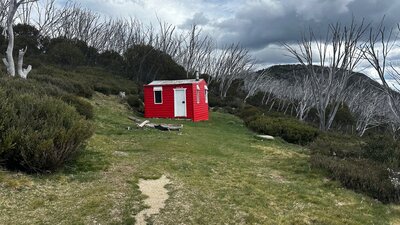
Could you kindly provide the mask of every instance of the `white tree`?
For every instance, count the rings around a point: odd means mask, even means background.
[[[315,104],[311,87],[311,82],[310,77],[305,75],[305,76],[298,77],[294,74],[295,80],[295,81],[293,90],[287,90],[294,94],[294,98],[296,101],[295,108],[296,112],[296,116],[300,121],[304,121],[307,117],[310,110]]]
[[[247,93],[243,101],[245,104],[247,100],[247,99],[255,94],[259,91],[265,86],[269,84],[272,79],[272,78],[269,74],[269,70],[263,70],[261,73],[255,72],[244,78],[244,91],[247,92]]]
[[[8,8],[5,32],[7,35],[8,41],[8,45],[6,53],[6,58],[3,58],[3,62],[7,69],[9,75],[14,77],[16,73],[15,72],[15,65],[13,56],[14,44],[14,37],[13,24],[15,16],[19,6],[38,1],[36,0],[10,0],[8,3]],[[28,75],[32,68],[30,65],[25,69],[23,67],[23,59],[26,52],[27,48],[19,50],[17,69],[18,75],[23,78],[27,78],[27,74]]]
[[[389,109],[385,103],[385,96],[381,89],[376,85],[372,84],[367,81],[360,80],[351,85],[350,91],[345,101],[350,111],[354,116],[356,124],[356,131],[359,136],[363,136],[367,130],[375,127],[385,123],[384,117],[386,121],[389,117],[388,116]]]
[[[379,77],[382,84],[382,89],[385,94],[386,98],[386,102],[390,109],[392,113],[395,124],[400,124],[400,104],[398,96],[399,96],[399,89],[394,85],[390,85],[390,77],[398,86],[400,83],[400,72],[395,65],[390,64],[389,59],[389,54],[397,44],[397,40],[399,36],[400,27],[398,26],[397,31],[393,28],[387,29],[383,25],[383,21],[375,31],[372,27],[370,30],[368,42],[363,49],[365,58],[375,70]]]
[[[362,58],[359,48],[360,43],[363,35],[367,29],[363,22],[359,26],[354,21],[348,26],[343,26],[339,24],[330,25],[326,37],[317,37],[311,29],[308,36],[304,35],[303,39],[294,47],[288,44],[285,45],[286,49],[303,65],[306,70],[311,82],[311,88],[319,118],[320,130],[329,130],[335,118],[337,111],[345,98],[349,80],[354,74],[354,70],[357,66]],[[331,110],[327,112],[329,105],[333,106]]]
[[[219,82],[219,86],[220,98],[223,99],[226,97],[228,91],[235,80],[243,78],[252,73],[252,70],[254,65],[254,61],[249,54],[248,50],[242,47],[238,44],[233,44],[226,47],[221,50],[216,54],[215,59],[212,63],[213,63],[213,70],[212,79],[209,83],[213,81]]]
[[[7,10],[9,2],[8,0],[3,0],[5,1],[0,1],[0,26],[1,26],[5,25],[5,21],[7,17]]]

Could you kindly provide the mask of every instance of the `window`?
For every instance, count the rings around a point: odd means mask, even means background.
[[[205,103],[208,103],[208,87],[206,86],[204,86],[205,90]]]
[[[157,104],[162,104],[162,87],[155,87],[153,88],[154,94],[154,103]]]
[[[197,104],[201,103],[200,102],[200,88],[198,84],[196,88],[197,91],[196,92]]]

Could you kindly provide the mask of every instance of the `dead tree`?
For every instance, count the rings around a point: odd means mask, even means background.
[[[5,31],[7,35],[8,41],[8,45],[6,53],[6,58],[3,58],[3,62],[7,69],[8,74],[13,77],[15,76],[15,65],[13,57],[14,43],[14,35],[13,24],[16,12],[21,5],[24,5],[30,3],[38,1],[36,0],[11,0],[8,4],[8,8],[6,24]],[[32,68],[30,65],[25,69],[21,67],[23,67],[23,59],[26,52],[27,48],[19,50],[18,62],[17,67],[18,75],[23,78],[26,78]]]
[[[177,35],[176,32],[176,27],[171,24],[169,24],[165,22],[162,22],[158,17],[158,33],[157,35],[153,35],[155,40],[154,41],[154,47],[159,50],[166,53],[172,57],[174,59],[178,61],[177,58],[182,58],[178,56],[180,52],[178,49],[182,47],[181,44],[183,41],[182,35]],[[151,40],[150,38],[148,44],[151,44]]]
[[[216,57],[213,68],[214,72],[212,75],[213,79],[211,80],[219,83],[219,90],[221,99],[225,98],[229,89],[234,81],[238,79],[246,76],[251,73],[254,63],[247,50],[241,47],[237,44],[233,44],[224,48]]]
[[[197,25],[193,25],[191,29],[188,34],[184,38],[184,47],[179,49],[182,51],[180,55],[180,59],[178,59],[178,63],[182,64],[185,69],[186,69],[187,73],[187,77],[189,77],[189,74],[193,74],[196,70],[202,73],[204,73],[206,63],[204,61],[213,49],[212,46],[212,41],[210,37],[202,34],[201,29],[198,29]]]
[[[397,43],[397,39],[399,36],[400,27],[396,30],[393,28],[387,29],[383,25],[383,20],[377,29],[370,28],[368,43],[363,48],[365,58],[375,70],[379,77],[382,84],[382,89],[385,94],[387,103],[392,114],[394,119],[395,119],[394,124],[400,124],[400,103],[398,99],[399,89],[394,85],[389,85],[388,79],[392,78],[395,83],[400,84],[400,71],[395,67],[396,65],[391,64],[388,61],[389,54],[393,48]]]
[[[307,117],[310,110],[315,104],[311,87],[311,81],[309,76],[301,76],[299,79],[297,76],[293,76],[295,77],[295,81],[293,90],[287,90],[295,94],[294,99],[296,99],[295,109],[296,111],[296,116],[300,121],[304,121]]]
[[[0,26],[5,27],[7,16],[7,12],[8,6],[10,2],[9,0],[3,0],[5,1],[0,1]]]
[[[32,16],[31,16],[33,8],[33,4],[21,4],[18,9],[16,15],[16,19],[18,23],[23,24],[31,24],[31,20]],[[39,0],[35,1],[37,2]],[[32,2],[34,2],[33,0]]]
[[[288,44],[284,44],[289,53],[303,65],[306,70],[311,82],[311,88],[319,118],[319,128],[324,131],[329,130],[336,115],[337,111],[345,98],[349,79],[354,75],[354,70],[362,58],[359,48],[360,41],[367,28],[363,21],[359,26],[354,21],[348,26],[343,26],[338,23],[334,25],[330,25],[327,33],[325,37],[317,37],[311,28],[308,35],[303,35],[302,39],[295,47]],[[327,109],[330,104],[334,107],[327,113]],[[314,56],[318,57],[316,62]]]
[[[353,115],[356,121],[356,131],[359,136],[363,136],[367,130],[371,129],[384,123],[383,118],[387,117],[388,112],[387,107],[385,103],[385,96],[383,92],[374,86],[369,84],[364,81],[360,81],[353,84],[350,92],[347,97],[345,101],[350,111]]]
[[[269,76],[268,70],[264,70],[260,73],[255,72],[251,74],[244,79],[244,91],[247,92],[247,93],[243,101],[245,104],[247,100],[247,99],[255,94],[259,91],[272,80],[271,76]]]

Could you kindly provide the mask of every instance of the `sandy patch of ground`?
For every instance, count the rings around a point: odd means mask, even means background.
[[[159,213],[161,209],[165,207],[165,201],[169,198],[168,191],[165,186],[171,182],[167,177],[163,175],[162,177],[156,180],[148,180],[140,179],[138,184],[140,190],[144,195],[149,196],[144,201],[149,208],[143,210],[136,215],[136,225],[146,225],[146,218]]]

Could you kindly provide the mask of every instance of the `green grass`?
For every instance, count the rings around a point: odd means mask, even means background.
[[[395,224],[400,223],[400,208],[396,205],[385,205],[362,195],[343,188],[336,182],[325,179],[323,172],[311,170],[308,161],[308,150],[297,146],[283,143],[279,141],[271,142],[261,141],[254,138],[254,134],[247,130],[239,119],[231,115],[213,112],[209,122],[192,123],[187,121],[155,120],[170,123],[181,123],[185,125],[182,132],[164,132],[152,129],[136,129],[133,123],[126,117],[132,114],[116,97],[96,94],[91,101],[95,108],[96,133],[89,142],[85,150],[75,162],[71,162],[63,171],[50,175],[35,176],[5,171],[0,172],[0,224],[132,224],[137,213],[145,207],[137,185],[139,178],[157,178],[164,174],[172,180],[172,184],[168,185],[170,196],[165,207],[157,217],[152,217],[149,222],[156,224]],[[114,152],[125,152],[128,156],[122,156]]]

